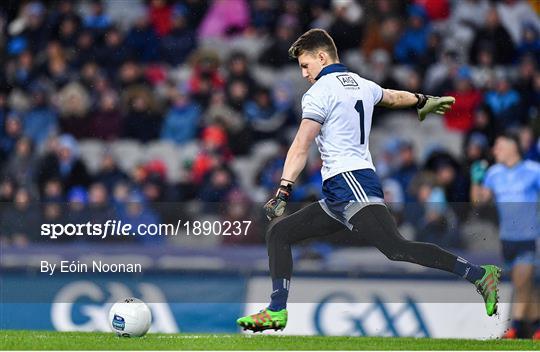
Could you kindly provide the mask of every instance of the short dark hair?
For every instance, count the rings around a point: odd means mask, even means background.
[[[509,130],[504,132],[497,136],[505,139],[509,140],[514,143],[518,152],[521,157],[523,157],[523,149],[522,151],[519,135],[517,131]]]
[[[291,46],[288,52],[291,58],[297,58],[307,52],[314,53],[318,50],[322,50],[329,54],[330,58],[335,61],[339,60],[336,46],[331,36],[324,29],[310,29],[310,30],[301,35]]]

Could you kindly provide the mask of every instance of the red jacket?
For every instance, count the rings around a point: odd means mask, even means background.
[[[466,132],[471,129],[473,125],[474,113],[476,109],[483,101],[483,96],[481,92],[473,89],[466,92],[449,92],[448,95],[456,97],[456,102],[448,112],[444,115],[444,119],[446,127],[451,130],[457,130],[462,132]]]

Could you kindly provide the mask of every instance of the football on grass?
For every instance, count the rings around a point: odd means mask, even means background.
[[[127,298],[119,302],[113,304],[109,312],[109,323],[113,332],[122,337],[140,337],[145,335],[150,328],[152,317],[150,308],[141,300],[134,298]]]

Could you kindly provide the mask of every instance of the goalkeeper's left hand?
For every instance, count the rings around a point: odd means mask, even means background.
[[[289,199],[292,189],[291,183],[287,185],[280,185],[277,191],[275,196],[268,201],[263,207],[267,216],[268,220],[271,220],[282,215],[283,215],[287,202]]]
[[[420,94],[416,94],[418,101],[416,105],[419,120],[423,121],[429,113],[435,113],[441,115],[448,111],[455,102],[455,98],[451,96],[447,96],[439,97]]]

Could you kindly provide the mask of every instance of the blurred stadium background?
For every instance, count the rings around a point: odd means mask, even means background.
[[[420,0],[317,0],[313,1],[227,0],[219,1],[111,0],[107,1],[5,1],[1,2],[0,143],[0,247],[4,301],[0,328],[76,330],[107,330],[106,303],[127,293],[152,303],[156,319],[154,331],[235,332],[234,318],[264,302],[269,284],[263,234],[267,223],[259,210],[277,185],[286,152],[300,118],[300,97],[308,88],[296,64],[286,56],[290,44],[308,28],[326,28],[336,41],[341,60],[351,69],[387,88],[457,97],[456,105],[444,118],[433,117],[419,125],[414,111],[376,110],[370,148],[389,204],[402,231],[408,238],[436,243],[476,260],[500,263],[496,213],[493,207],[469,207],[470,165],[477,160],[493,162],[490,149],[497,134],[510,130],[518,131],[525,158],[540,161],[540,1]],[[496,337],[506,328],[507,304],[499,320],[485,320],[480,298],[469,286],[433,271],[387,261],[381,254],[362,246],[362,239],[343,236],[299,245],[295,251],[295,269],[299,276],[292,290],[291,324],[287,333],[476,337]],[[51,241],[39,236],[40,224],[97,222],[116,218],[128,223],[175,223],[179,220],[253,220],[248,236],[164,237],[135,237],[107,240],[70,238]],[[145,274],[48,278],[35,272],[43,258],[86,261],[97,258],[112,262],[141,262],[145,268]],[[321,198],[320,160],[315,149],[293,194],[295,207]],[[447,291],[453,318],[429,292]],[[294,296],[294,291],[309,291],[314,280],[324,284],[319,296]],[[336,305],[332,317],[324,309],[335,297],[349,302]],[[185,294],[223,293],[197,300]],[[512,290],[505,283],[503,301],[508,302]],[[213,315],[217,304],[222,313]]]

